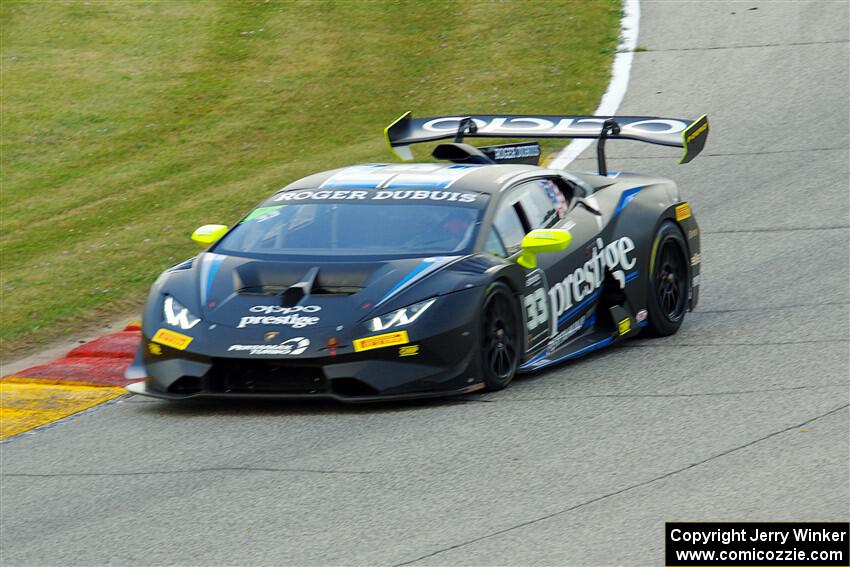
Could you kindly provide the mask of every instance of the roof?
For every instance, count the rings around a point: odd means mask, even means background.
[[[284,187],[281,191],[313,189],[394,189],[403,188],[412,189],[443,190],[451,188],[488,193],[497,193],[507,181],[522,174],[546,172],[548,170],[535,166],[516,164],[495,164],[494,165],[437,163],[392,164],[378,163],[359,165],[322,172],[298,180]]]

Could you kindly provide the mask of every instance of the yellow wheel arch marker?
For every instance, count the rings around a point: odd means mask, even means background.
[[[4,439],[69,416],[128,393],[124,388],[63,383],[10,377],[0,381],[0,440]]]

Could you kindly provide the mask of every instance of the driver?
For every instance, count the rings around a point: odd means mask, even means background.
[[[469,222],[468,215],[464,215],[458,212],[451,212],[443,221],[441,227],[444,233],[445,233],[456,241],[461,239],[469,227]]]

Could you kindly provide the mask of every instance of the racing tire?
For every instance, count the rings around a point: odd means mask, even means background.
[[[502,282],[495,282],[486,289],[479,317],[480,341],[480,369],[487,391],[494,391],[503,389],[513,380],[520,362],[522,338],[521,318],[519,304],[510,288]]]
[[[688,302],[689,269],[687,245],[680,229],[672,221],[664,221],[657,230],[653,242],[649,262],[649,274],[647,308],[647,334],[654,336],[668,336],[676,333],[683,322]]]

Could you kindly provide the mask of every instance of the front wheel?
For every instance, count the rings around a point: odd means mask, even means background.
[[[687,305],[688,279],[689,275],[687,246],[679,228],[672,222],[666,221],[659,228],[653,241],[649,270],[650,277],[647,302],[648,310],[648,329],[651,334],[658,336],[668,336],[676,333],[683,321]]]
[[[521,352],[522,331],[520,325],[519,306],[509,287],[503,283],[497,281],[487,289],[480,314],[480,361],[481,371],[487,390],[493,391],[505,388],[512,380],[518,368]]]

